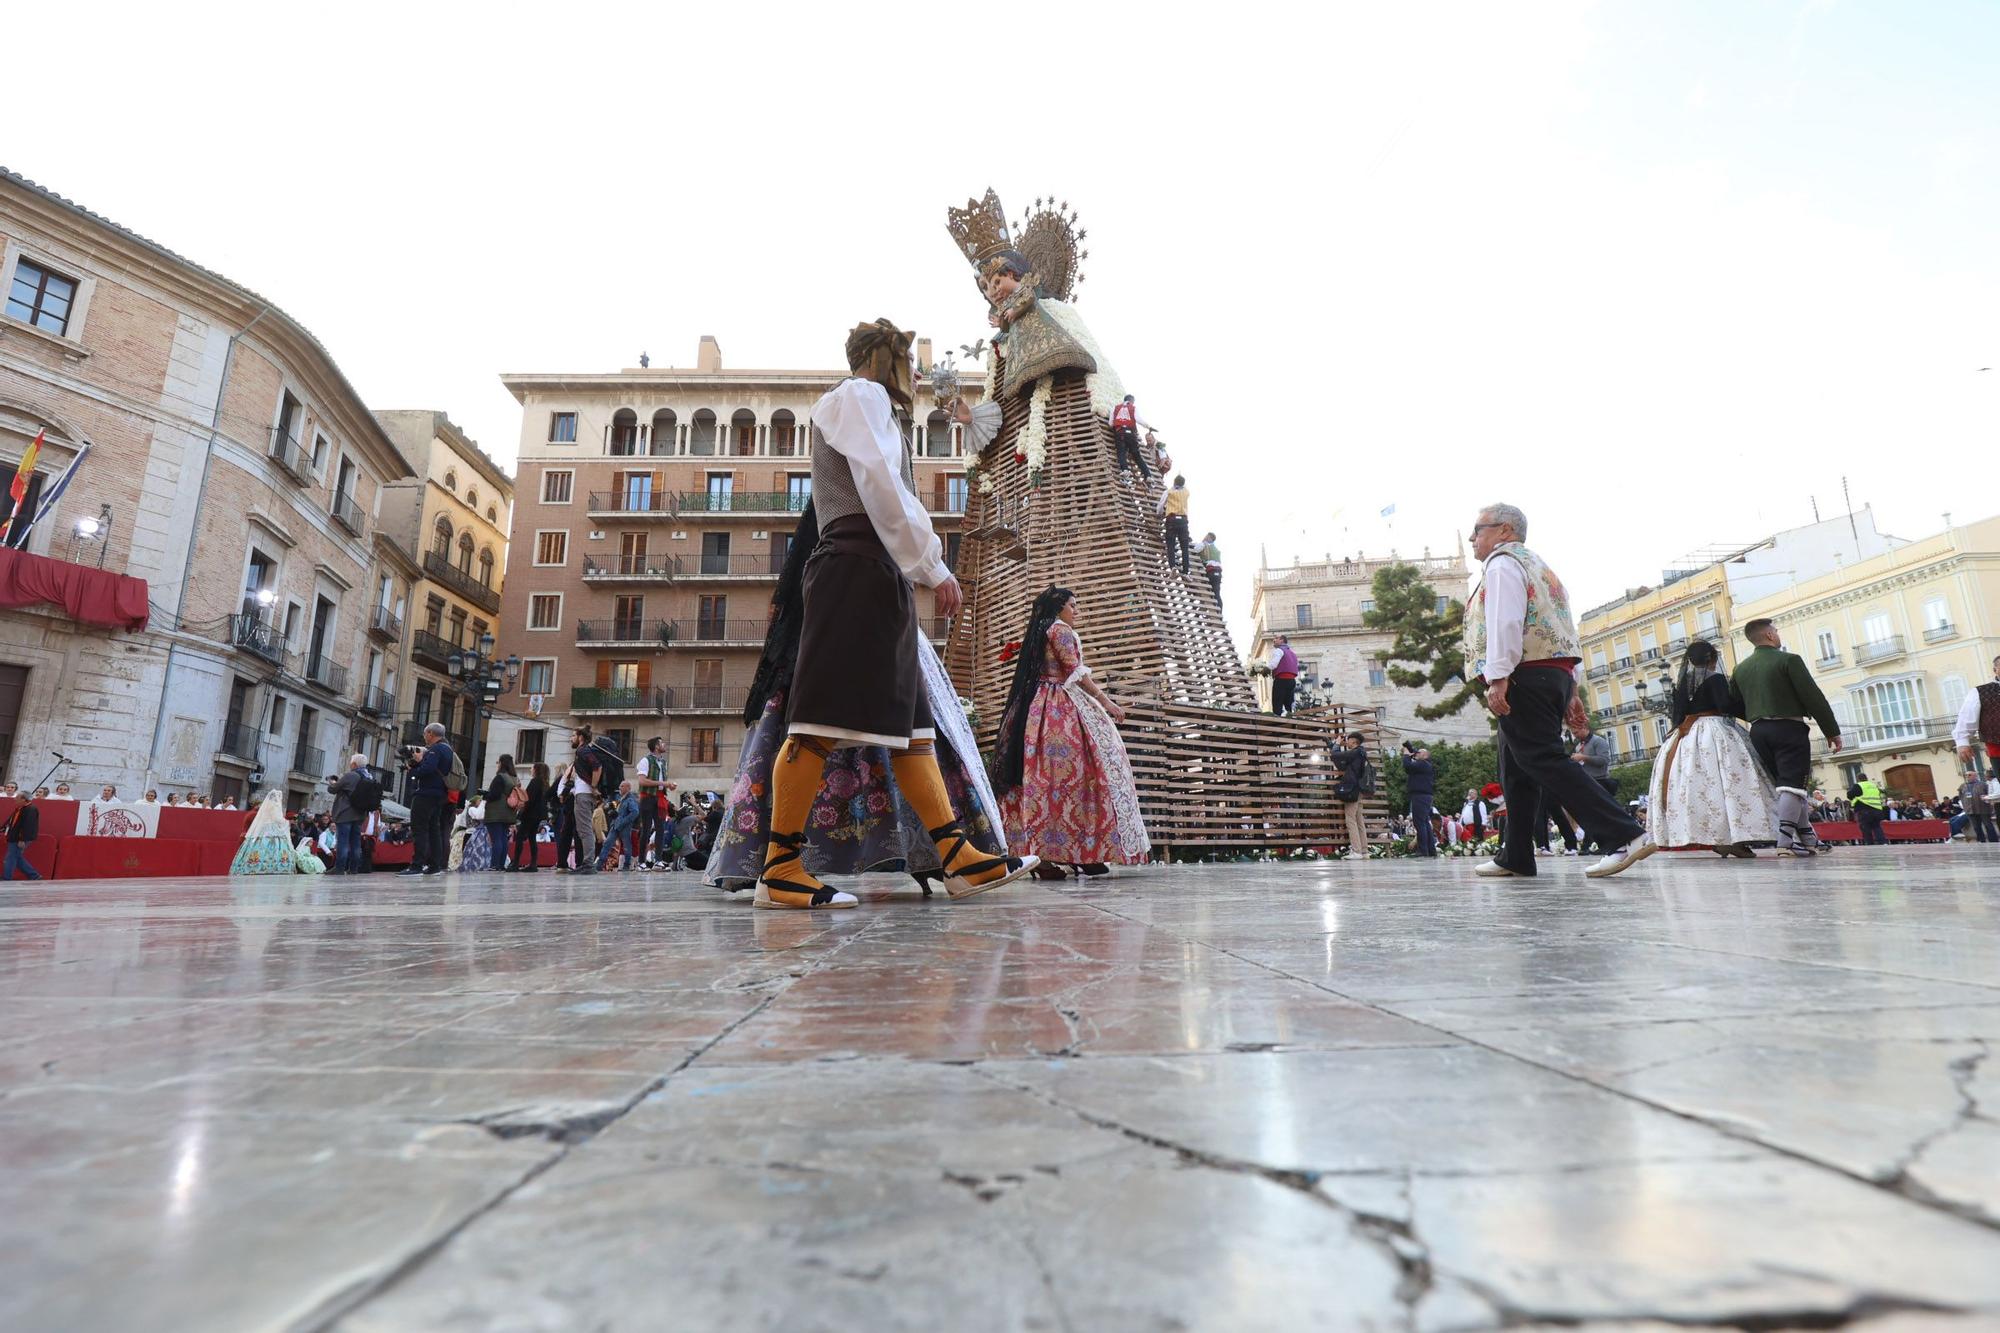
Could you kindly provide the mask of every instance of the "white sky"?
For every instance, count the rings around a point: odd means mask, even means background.
[[[1257,557],[1450,547],[1483,501],[1512,499],[1582,605],[1648,581],[1688,548],[1755,537],[1839,509],[1840,477],[1900,536],[1987,514],[2000,422],[2000,6],[1980,3],[1723,3],[1662,5],[1069,5],[1049,10],[764,5],[196,6],[92,9],[88,33],[50,4],[9,15],[8,44],[20,55],[45,40],[77,62],[67,98],[7,112],[0,162],[271,297],[320,336],[374,407],[440,407],[511,464],[520,414],[497,374],[690,363],[699,334],[715,333],[731,366],[833,365],[850,324],[882,314],[951,345],[981,333],[984,312],[942,225],[945,208],[994,185],[1012,215],[1049,191],[1081,210],[1092,253],[1079,307],[1195,490],[1194,530],[1218,529],[1239,633]]]

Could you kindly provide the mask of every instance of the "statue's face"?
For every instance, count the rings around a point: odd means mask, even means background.
[[[1003,303],[1013,295],[1020,285],[1019,277],[1004,267],[995,269],[987,278],[986,287],[989,302],[997,306]]]

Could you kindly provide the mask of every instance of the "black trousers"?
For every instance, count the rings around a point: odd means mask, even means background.
[[[1433,822],[1433,794],[1427,793],[1410,793],[1409,800],[1410,811],[1415,827],[1415,849],[1417,855],[1431,857],[1437,856],[1436,832]]]
[[[657,795],[649,790],[640,795],[640,812],[636,827],[638,839],[637,859],[643,862],[655,859],[652,849],[652,841],[660,824]]]
[[[447,865],[447,852],[444,815],[445,799],[440,795],[417,794],[410,800],[410,819],[413,845],[412,868],[420,871],[445,870]]]
[[[1753,721],[1750,727],[1750,737],[1753,748],[1775,787],[1789,787],[1803,792],[1810,791],[1810,729],[1807,724],[1793,720],[1767,718]]]
[[[1855,804],[1854,813],[1860,826],[1862,845],[1886,845],[1888,841],[1883,829],[1886,818],[1885,812],[1869,806]]]
[[[1125,469],[1128,456],[1135,465],[1142,478],[1150,480],[1151,472],[1135,428],[1123,427],[1115,432],[1117,464],[1121,471]]]
[[[1274,715],[1289,715],[1293,710],[1293,705],[1296,692],[1296,677],[1274,677],[1272,685],[1272,710]]]
[[[1206,572],[1214,595],[1219,605],[1221,601],[1221,592],[1222,572],[1219,567],[1208,567]]]
[[[1550,850],[1549,821],[1553,821],[1567,849],[1575,850],[1578,845],[1576,830],[1559,804],[1552,804],[1545,793],[1540,815],[1536,822],[1536,847],[1542,850]]]
[[[1508,810],[1540,813],[1544,800],[1569,812],[1598,845],[1609,849],[1623,846],[1641,837],[1644,831],[1571,757],[1561,742],[1564,716],[1576,685],[1570,672],[1559,668],[1524,666],[1510,676],[1508,715],[1498,718],[1497,756],[1500,780]],[[1502,850],[1496,859],[1501,866],[1523,876],[1535,874],[1534,833],[1538,818],[1511,818],[1506,821]]]
[[[1188,519],[1186,515],[1168,514],[1165,521],[1165,537],[1167,545],[1167,556],[1169,564],[1178,563],[1179,572],[1184,575],[1189,572],[1191,539]]]

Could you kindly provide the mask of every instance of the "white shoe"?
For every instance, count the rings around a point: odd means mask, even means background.
[[[788,910],[811,910],[850,909],[857,906],[859,900],[855,895],[842,891],[835,891],[828,901],[806,904],[796,904],[777,901],[771,895],[768,882],[760,878],[752,899],[753,907],[761,909]],[[795,892],[801,891],[798,887],[780,883],[780,889]]]
[[[1578,848],[1566,848],[1562,854],[1569,857],[1574,857],[1579,855]]]
[[[1520,873],[1502,866],[1495,860],[1488,860],[1475,867],[1475,875],[1482,877],[1526,877]]]
[[[1644,835],[1639,839],[1614,851],[1586,868],[1585,875],[1592,878],[1606,877],[1618,874],[1651,855],[1658,850],[1650,835]]]

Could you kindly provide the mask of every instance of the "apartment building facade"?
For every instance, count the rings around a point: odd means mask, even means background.
[[[568,757],[570,727],[586,722],[636,755],[654,735],[667,740],[670,774],[685,789],[724,789],[733,775],[745,730],[741,717],[767,625],[769,601],[811,488],[810,410],[845,371],[728,369],[714,339],[704,337],[693,369],[638,367],[609,373],[504,375],[523,412],[513,523],[500,621],[500,651],[520,655],[523,670],[506,717],[495,716],[492,747],[555,763]],[[919,380],[914,430],[916,486],[954,563],[967,496],[965,440]],[[970,397],[981,389],[976,374],[960,382]],[[919,368],[929,369],[928,345],[919,343]],[[919,590],[919,610],[929,619],[929,594]]]
[[[1928,801],[1955,792],[1961,779],[1950,732],[1965,694],[1990,678],[2000,644],[2000,516],[1958,526],[1737,608],[1738,621],[1772,618],[1789,649],[1805,657],[1841,724],[1844,748],[1836,754],[1816,734],[1813,753],[1815,784],[1843,791],[1860,772],[1875,778],[1893,793]]]
[[[1415,709],[1443,697],[1427,689],[1407,689],[1393,684],[1379,655],[1393,644],[1394,634],[1365,626],[1363,616],[1373,608],[1373,581],[1377,571],[1399,563],[1415,564],[1437,596],[1440,610],[1449,602],[1463,603],[1468,595],[1468,565],[1462,549],[1456,556],[1432,557],[1427,548],[1421,558],[1407,560],[1394,556],[1299,562],[1282,569],[1261,565],[1253,580],[1252,663],[1266,660],[1279,634],[1286,635],[1301,664],[1300,687],[1331,701],[1374,708],[1387,738],[1468,743],[1491,739],[1486,713],[1475,704],[1436,721],[1417,718]],[[1268,677],[1253,676],[1260,707],[1269,709],[1271,683]]]
[[[495,634],[495,657],[512,650],[497,643],[513,503],[513,480],[442,411],[389,409],[376,415],[416,475],[385,488],[381,527],[417,567],[407,586],[395,580],[377,580],[371,616],[404,620],[402,662],[369,660],[371,677],[395,667],[391,695],[395,745],[420,744],[425,726],[434,721],[443,726],[455,751],[490,774],[492,754],[480,704],[449,669],[453,654],[478,648],[484,635]]]
[[[31,499],[48,493],[86,444],[90,449],[50,516],[27,537],[26,553],[142,580],[150,613],[145,628],[107,631],[49,603],[0,610],[0,731],[14,755],[8,776],[34,781],[24,754],[62,751],[72,783],[252,798],[275,786],[296,806],[324,798],[321,780],[371,728],[353,671],[367,634],[366,587],[378,558],[372,540],[383,487],[411,472],[325,348],[290,315],[262,297],[24,178],[0,170],[0,487],[10,485],[37,433],[44,437],[27,487]]]

